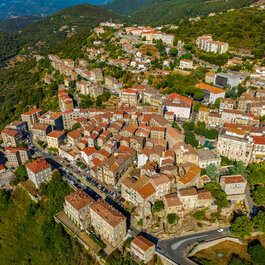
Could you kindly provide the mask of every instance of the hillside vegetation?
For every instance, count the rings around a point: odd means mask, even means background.
[[[101,22],[106,21],[111,19],[115,21],[120,18],[120,16],[104,9],[100,7],[94,6],[87,4],[82,4],[67,8],[53,15],[35,23],[30,25],[20,32],[11,34],[6,33],[2,33],[0,37],[0,62],[2,67],[5,60],[17,54],[21,49],[25,53],[35,51],[39,52],[40,50],[47,49],[54,46],[59,41],[61,41],[67,38],[69,32],[73,34],[84,28],[92,27]]]
[[[4,61],[17,54],[19,50],[19,45],[17,39],[11,34],[3,32],[0,32],[0,67],[3,66],[4,62]]]
[[[66,182],[63,181],[58,173],[55,173],[51,181],[46,185],[42,186],[41,191],[43,198],[38,204],[32,201],[24,190],[19,187],[13,192],[11,196],[0,189],[0,248],[1,264],[45,264],[72,265],[82,264],[86,265],[97,264],[80,246],[75,240],[66,233],[61,225],[54,223],[53,215],[62,210],[63,207],[64,197],[72,191]]]
[[[35,15],[30,15],[26,16],[22,16],[20,17],[7,19],[0,21],[0,31],[12,33],[16,32],[25,28],[30,25],[43,19],[44,17],[45,16]]]
[[[205,16],[211,13],[223,12],[230,9],[243,7],[248,6],[256,0],[234,0],[222,1],[224,0],[210,2],[205,0],[175,0],[173,1],[163,1],[162,3],[154,4],[136,12],[131,15],[131,19],[133,23],[144,24],[154,24],[175,23],[186,16],[191,17],[201,16]]]
[[[176,34],[176,38],[184,40],[190,38],[194,40],[199,36],[206,34],[212,34],[214,39],[227,42],[230,44],[231,48],[235,47],[236,48],[251,49],[254,53],[260,57],[264,56],[265,44],[265,13],[263,10],[259,10],[255,8],[242,8],[244,9],[237,10],[230,12],[219,14],[213,17],[209,17],[205,18],[193,23],[186,20],[181,23],[178,29],[174,33]]]

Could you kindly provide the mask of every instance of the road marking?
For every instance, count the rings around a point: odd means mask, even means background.
[[[187,241],[188,241],[199,238],[206,237],[208,236],[206,235],[200,235],[202,236],[197,236],[190,238],[184,239],[180,241],[175,243],[172,245],[171,244],[171,249],[175,250],[182,244]]]

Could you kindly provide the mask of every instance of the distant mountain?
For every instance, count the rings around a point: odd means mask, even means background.
[[[26,16],[23,16],[15,18],[11,18],[0,21],[0,31],[12,33],[16,32],[23,29],[32,24],[41,20],[45,18],[45,16],[37,15],[30,15]]]
[[[50,15],[54,13],[67,7],[83,3],[87,3],[91,4],[96,5],[102,4],[106,2],[106,0],[18,0],[14,1],[10,0],[0,0],[0,20],[11,18],[19,16],[32,15]]]
[[[97,6],[86,4],[81,4],[75,6],[69,7],[51,16],[45,18],[27,27],[21,31],[16,33],[10,34],[7,33],[0,35],[0,50],[3,50],[0,54],[0,67],[4,64],[5,60],[15,55],[23,48],[25,52],[39,51],[54,46],[56,43],[65,39],[70,35],[75,33],[83,29],[87,29],[92,27],[103,21],[109,21],[110,19],[115,22],[121,17],[114,13]],[[10,47],[13,43],[15,48]]]
[[[155,4],[150,5],[131,14],[131,20],[133,23],[144,24],[161,24],[172,23],[176,22],[180,19],[186,17],[207,16],[208,14],[213,13],[221,12],[232,9],[238,9],[242,7],[248,6],[252,3],[257,1],[255,0],[218,0],[214,1],[204,0],[173,0],[171,1],[159,1]]]

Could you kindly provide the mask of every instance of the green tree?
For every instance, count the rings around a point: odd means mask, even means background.
[[[232,175],[233,174],[239,174],[246,178],[247,178],[249,172],[248,171],[244,163],[240,161],[239,161],[235,163],[234,167],[231,168]]]
[[[206,174],[211,178],[212,182],[216,182],[218,177],[217,169],[216,168],[215,164],[211,164],[207,166],[206,170]]]
[[[251,242],[248,247],[248,252],[251,257],[252,261],[254,261],[255,264],[260,265],[264,265],[265,249],[262,244],[257,240],[255,240]]]
[[[247,216],[241,216],[237,217],[231,226],[231,233],[241,238],[248,237],[250,236],[253,230],[253,224],[251,220],[249,220]]]
[[[192,121],[190,122],[185,122],[183,125],[184,131],[193,131],[195,127],[195,123]]]
[[[102,107],[102,101],[100,95],[98,98],[97,96],[96,102],[96,106],[100,107],[101,105]]]
[[[239,257],[235,255],[233,255],[228,264],[229,265],[249,265],[253,264],[249,262],[245,260],[244,260]]]
[[[195,92],[193,97],[194,99],[199,101],[203,100],[204,97],[204,93],[201,91],[197,92]]]
[[[265,233],[265,212],[263,212],[260,210],[257,215],[253,218],[254,225],[258,228],[258,230],[264,233]]]
[[[27,180],[28,176],[27,171],[25,165],[20,165],[15,172],[15,174],[16,178],[11,181],[12,184],[16,185],[20,182],[23,182]]]
[[[176,48],[170,48],[169,53],[171,56],[176,56],[178,53],[178,49]]]
[[[70,130],[74,131],[80,128],[81,128],[81,127],[80,123],[75,123],[72,127],[72,129]]]
[[[171,213],[167,215],[167,220],[169,224],[173,224],[177,221],[175,220],[178,220],[178,217],[175,213]]]
[[[260,204],[261,204],[265,203],[265,187],[261,185],[257,185],[252,192],[252,197],[255,202],[255,203]]]
[[[185,142],[186,144],[190,144],[193,147],[197,147],[199,143],[197,139],[196,141],[195,134],[191,131],[187,131],[184,133],[185,137]]]
[[[217,98],[214,104],[215,107],[219,108],[220,107],[220,103],[222,99],[221,97],[219,98]]]
[[[164,209],[164,205],[163,201],[155,201],[154,206],[153,204],[152,211],[155,212],[159,212]]]
[[[0,210],[6,210],[8,208],[9,196],[5,190],[0,190]]]

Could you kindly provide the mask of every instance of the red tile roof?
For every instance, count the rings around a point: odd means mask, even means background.
[[[79,210],[92,203],[96,201],[84,191],[82,189],[78,189],[73,193],[66,196],[65,199],[67,202],[77,210]]]
[[[41,109],[34,109],[30,110],[24,113],[23,115],[32,115],[33,114],[41,111]]]
[[[225,183],[227,184],[234,183],[240,183],[245,182],[245,179],[240,175],[231,175],[229,176],[225,176],[221,177],[223,178]]]
[[[254,143],[254,144],[263,145],[265,145],[265,137],[259,136],[255,136],[253,137]]]
[[[26,165],[26,166],[31,172],[36,173],[37,173],[46,169],[52,166],[45,160],[41,158],[39,159],[38,159],[34,161],[27,164]]]
[[[136,237],[135,237],[131,243],[132,244],[134,244],[139,248],[145,252],[150,248],[154,246],[155,244],[146,238],[141,235],[140,235]]]

